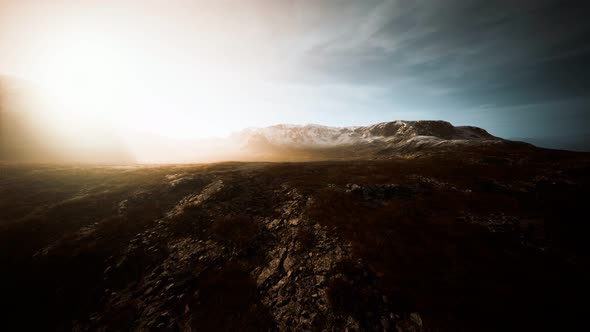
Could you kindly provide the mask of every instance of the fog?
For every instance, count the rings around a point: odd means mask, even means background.
[[[121,163],[133,163],[135,159],[124,143],[114,132],[110,127],[97,125],[77,127],[81,123],[73,121],[69,122],[67,118],[57,120],[52,113],[48,111],[41,95],[35,92],[35,88],[29,84],[4,77],[0,81],[0,160],[12,162],[44,162]]]

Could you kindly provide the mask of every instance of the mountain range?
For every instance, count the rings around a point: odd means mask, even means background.
[[[443,152],[454,148],[483,147],[498,147],[513,148],[533,147],[525,143],[506,140],[492,135],[482,128],[470,126],[455,126],[445,121],[406,121],[399,120],[366,126],[344,127],[331,127],[312,124],[304,125],[291,125],[283,124],[260,128],[250,128],[233,134],[227,139],[218,142],[236,151],[237,160],[266,160],[271,161],[381,159],[400,156],[418,156],[429,153]]]

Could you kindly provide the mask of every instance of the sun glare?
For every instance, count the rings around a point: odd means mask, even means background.
[[[201,103],[206,103],[211,100],[203,100],[205,96],[210,99],[221,92],[211,90],[216,84],[206,86],[198,86],[200,80],[204,78],[211,79],[210,75],[201,71],[200,76],[190,80],[170,65],[153,60],[151,56],[144,56],[138,52],[117,43],[117,36],[94,32],[90,29],[82,29],[76,33],[65,33],[51,41],[52,46],[39,55],[43,60],[40,66],[30,75],[47,97],[51,104],[50,111],[59,117],[66,116],[72,119],[66,125],[71,125],[73,121],[80,125],[89,125],[97,121],[110,124],[121,130],[132,129],[163,134],[179,135],[179,128],[166,127],[171,124],[163,118],[152,122],[154,114],[162,118],[163,114],[195,108]],[[198,87],[200,91],[208,90],[206,95],[202,93],[198,101],[192,90]]]
[[[140,160],[166,160],[167,149],[157,152],[144,146],[157,139],[194,141],[207,138],[225,136],[237,130],[274,121],[277,107],[284,107],[286,98],[293,98],[293,94],[285,96],[273,81],[273,74],[280,66],[272,36],[257,30],[256,15],[233,8],[229,13],[224,5],[199,6],[199,17],[186,17],[181,6],[166,10],[157,2],[147,5],[123,2],[115,6],[70,6],[64,7],[15,5],[7,19],[15,19],[11,24],[4,20],[5,32],[0,31],[0,38],[20,36],[11,42],[15,49],[3,54],[9,75],[29,82],[39,94],[42,107],[35,108],[35,116],[51,131],[57,133],[64,145],[78,145],[79,149],[97,144],[106,137],[115,136],[136,154],[145,154]]]
[[[103,19],[68,20],[37,37],[33,43],[41,44],[31,64],[22,75],[39,87],[43,94],[52,124],[61,131],[87,130],[87,140],[95,139],[90,134],[93,129],[106,126],[117,131],[121,137],[128,138],[139,132],[174,138],[195,138],[228,134],[222,124],[227,124],[231,117],[249,111],[249,104],[257,98],[260,86],[255,67],[241,63],[240,56],[217,56],[210,51],[210,43],[232,43],[227,33],[207,31],[208,39],[197,45],[189,46],[181,52],[178,48],[171,47],[169,40],[153,39],[138,34],[127,26],[105,26]],[[179,32],[170,30],[169,38],[175,38]]]

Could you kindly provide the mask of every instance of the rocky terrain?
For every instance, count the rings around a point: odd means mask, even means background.
[[[363,127],[330,127],[318,125],[278,125],[262,128],[247,129],[232,135],[227,141],[229,145],[236,147],[236,160],[261,160],[286,161],[317,160],[384,159],[402,154],[414,156],[424,154],[429,154],[434,151],[441,152],[461,146],[513,145],[519,143],[507,141],[489,134],[484,129],[468,126],[455,126],[445,121],[399,121],[385,122]]]
[[[371,160],[282,163],[228,163],[176,166],[76,166],[3,164],[0,168],[0,256],[4,330],[16,326],[21,330],[58,331],[496,331],[580,330],[588,313],[586,284],[589,276],[587,204],[590,188],[590,155],[538,149],[527,145],[459,145],[449,152]]]
[[[399,120],[390,122],[384,122],[368,126],[346,127],[332,127],[317,125],[287,125],[283,124],[262,128],[247,129],[233,135],[234,139],[248,140],[253,138],[266,139],[272,144],[281,146],[304,147],[333,146],[380,142],[400,142],[417,138],[436,140],[473,141],[498,140],[500,139],[491,135],[481,128],[468,126],[460,126],[456,127],[445,121],[432,121],[428,120],[418,121],[406,121]]]

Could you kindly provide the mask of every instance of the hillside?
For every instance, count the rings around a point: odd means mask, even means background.
[[[14,322],[23,329],[69,331],[163,330],[248,331],[301,330],[420,331],[529,331],[576,329],[588,315],[586,283],[589,275],[585,197],[590,194],[590,159],[589,155],[546,150],[507,150],[494,145],[461,145],[449,152],[424,155],[417,159],[389,157],[385,160],[299,163],[231,163],[156,167],[30,166],[0,165],[0,248],[1,280],[6,328]],[[388,128],[374,128],[381,136]]]
[[[520,149],[527,144],[504,140],[489,134],[484,129],[468,126],[455,126],[445,121],[403,121],[399,120],[361,127],[332,127],[316,125],[278,125],[262,128],[247,129],[233,134],[228,140],[238,147],[235,160],[268,160],[275,161],[381,159],[403,156],[417,156],[434,152],[441,152],[458,147],[495,145]]]
[[[49,162],[58,163],[131,163],[135,162],[134,158],[118,135],[110,127],[80,128],[80,124],[70,118],[56,120],[56,115],[49,111],[45,101],[32,85],[4,76],[0,76],[0,162],[25,163],[45,163]],[[85,110],[76,110],[81,113]]]

